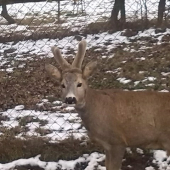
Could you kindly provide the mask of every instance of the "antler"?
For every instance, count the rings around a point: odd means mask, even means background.
[[[55,46],[51,48],[52,51],[54,55],[54,57],[58,64],[61,65],[61,69],[64,70],[71,67],[71,66],[62,56],[60,51],[58,47]]]
[[[81,69],[81,66],[85,55],[86,49],[86,42],[87,41],[83,40],[79,43],[78,50],[77,55],[76,55],[74,60],[72,64],[72,68],[73,67]]]

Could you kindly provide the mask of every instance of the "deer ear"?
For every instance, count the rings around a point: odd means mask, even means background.
[[[83,72],[83,76],[85,79],[89,77],[93,72],[97,65],[97,61],[94,61],[90,62],[84,67]]]
[[[57,68],[50,64],[46,64],[45,66],[45,70],[52,76],[53,76],[58,79],[61,79],[61,73]]]

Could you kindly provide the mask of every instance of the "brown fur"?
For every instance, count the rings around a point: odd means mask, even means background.
[[[89,129],[90,136],[92,136],[95,138],[99,138],[99,140],[103,140],[107,141],[108,145],[114,145],[118,143],[128,147],[134,146],[143,147],[153,144],[160,144],[160,149],[163,145],[162,143],[164,138],[164,134],[170,133],[170,93],[150,92],[147,91],[143,92],[136,92],[108,90],[98,90],[88,89],[86,95],[86,106],[83,108],[76,108],[80,114],[81,117],[84,122],[86,128]]]
[[[106,161],[107,170],[118,170],[121,166],[121,160],[119,160],[123,158],[125,147],[137,147],[155,149],[163,149],[170,153],[170,147],[169,143],[170,139],[170,93],[153,92],[149,91],[137,92],[130,91],[112,90],[95,90],[88,88],[86,95],[86,103],[85,107],[81,108],[78,107],[76,108],[79,114],[82,119],[91,139],[93,139],[98,142],[103,146],[106,151],[106,159],[110,159],[111,156],[111,160]]]
[[[84,125],[88,132],[90,138],[96,141],[101,144],[104,148],[106,152],[106,166],[107,170],[118,170],[121,168],[121,164],[124,153],[126,147],[136,147],[156,149],[163,149],[170,153],[170,147],[169,143],[170,139],[170,93],[155,92],[147,91],[140,91],[136,92],[132,91],[112,90],[98,90],[90,89],[87,84],[86,79],[93,71],[95,66],[96,66],[96,62],[88,63],[82,72],[74,72],[75,68],[70,66],[70,70],[59,74],[62,74],[62,78],[61,82],[64,86],[62,94],[63,95],[63,99],[70,94],[76,98],[77,102],[75,107],[81,118],[84,123]],[[55,71],[53,66],[47,66],[48,70],[51,74],[53,73],[58,73],[58,70]],[[84,56],[82,54],[75,57],[81,57],[80,61],[82,61]],[[60,76],[56,75],[56,79]],[[81,87],[77,85],[81,83]],[[78,51],[84,51],[83,49]],[[77,59],[74,60],[79,61]]]

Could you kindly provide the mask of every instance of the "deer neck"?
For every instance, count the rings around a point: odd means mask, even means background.
[[[89,110],[90,105],[88,104],[92,103],[90,104],[94,103],[95,97],[95,90],[90,88],[87,88],[85,94],[85,99],[83,103],[76,105],[75,109],[79,112],[78,113],[82,114],[87,111],[88,108]]]
[[[85,103],[83,105],[75,107],[75,109],[76,109],[84,124],[87,130],[89,130],[89,129],[92,123],[93,124],[94,122],[94,116],[96,115],[92,114],[94,108],[96,104],[97,95],[98,95],[97,91],[93,89],[89,88],[87,88],[85,98]]]

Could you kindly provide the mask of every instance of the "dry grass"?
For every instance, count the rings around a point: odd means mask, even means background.
[[[57,161],[60,159],[68,160],[75,159],[81,156],[86,153],[87,154],[96,151],[103,152],[103,151],[100,146],[94,143],[87,141],[88,142],[84,145],[82,140],[75,139],[71,137],[72,138],[66,139],[64,140],[59,143],[50,143],[46,140],[41,138],[36,138],[32,137],[25,140],[17,139],[11,136],[1,136],[0,141],[0,153],[1,151],[0,158],[0,162],[3,163],[9,162],[20,158],[27,158],[31,157],[36,156],[41,153],[41,160],[50,161]]]
[[[156,45],[152,48],[141,51],[138,51],[138,47],[135,42],[131,44],[138,52],[123,51],[124,46],[115,49],[108,54],[107,55],[114,53],[114,57],[102,59],[101,56],[101,52],[94,51],[94,49],[88,50],[86,55],[91,57],[85,57],[84,64],[92,60],[98,60],[98,67],[94,75],[89,79],[89,83],[91,87],[103,89],[104,88],[119,88],[132,90],[137,89],[143,89],[160,90],[165,89],[169,90],[169,86],[170,76],[164,76],[160,74],[163,72],[170,72],[170,60],[169,54],[170,44],[166,42],[169,42],[170,37],[164,35],[164,44],[160,45]],[[45,63],[50,63],[56,65],[54,59],[41,59],[36,55],[36,61],[26,61],[26,67],[22,68],[16,68],[13,73],[4,74],[6,72],[0,72],[0,97],[1,99],[0,104],[0,108],[4,110],[11,108],[19,104],[22,104],[26,106],[26,108],[35,109],[35,105],[42,99],[47,97],[45,96],[50,96],[50,100],[54,101],[55,100],[60,98],[60,88],[58,82],[48,76],[44,68]],[[147,86],[148,81],[142,82],[145,78],[151,76],[155,77],[154,86]],[[117,79],[121,77],[124,77],[132,82],[125,84],[120,83]],[[136,87],[134,84],[135,81],[141,81]],[[112,71],[116,73],[107,73],[107,71]],[[145,60],[140,60],[141,57],[145,57]],[[120,70],[116,72],[115,71],[118,67]],[[72,59],[70,56],[69,60],[71,63]],[[105,48],[101,51],[105,53]],[[47,106],[46,109],[50,109],[51,108]],[[153,44],[147,44],[151,46]],[[72,50],[69,51],[72,53]]]
[[[85,59],[85,64],[91,60],[98,60],[98,67],[94,75],[89,80],[89,85],[93,88],[101,89],[106,88],[114,88],[134,90],[135,89],[145,89],[156,90],[169,89],[170,76],[163,76],[161,72],[170,72],[170,43],[169,45],[170,36],[166,35],[163,38],[164,43],[161,45],[153,45],[152,37],[148,39],[147,46],[152,47],[152,48],[141,51],[139,51],[141,45],[134,42],[127,48],[136,50],[136,52],[125,51],[122,49],[126,46],[122,44],[118,47],[109,53],[103,47],[102,52],[107,54],[105,55],[115,54],[113,58],[109,58],[101,59],[101,52],[98,52],[93,49],[88,50]],[[50,63],[55,65],[54,59],[41,59],[37,55],[35,61],[26,61],[26,67],[22,68],[16,68],[13,73],[0,72],[0,99],[1,97],[0,108],[4,110],[11,108],[19,104],[25,105],[25,109],[38,109],[34,107],[41,99],[50,97],[49,98],[51,102],[59,99],[60,93],[59,83],[49,77],[44,70],[45,63]],[[95,151],[104,152],[99,145],[88,141],[86,145],[82,145],[82,140],[78,140],[71,138],[65,140],[60,143],[53,144],[42,138],[28,138],[28,140],[23,140],[14,138],[15,135],[29,130],[23,126],[32,121],[40,121],[29,118],[22,118],[20,123],[23,127],[17,127],[11,130],[10,131],[4,128],[0,129],[6,135],[1,136],[0,149],[0,162],[2,163],[9,162],[16,159],[32,157],[40,154],[42,155],[41,159],[47,161],[56,161],[60,159],[64,159],[68,160],[77,158],[84,153],[90,153]],[[144,156],[140,155],[134,151],[132,155],[126,154],[126,161],[123,162],[123,170],[128,170],[127,165],[132,164],[134,166],[130,169],[143,169],[147,166],[152,165],[152,154],[145,150]],[[148,86],[149,81],[143,81],[145,78],[151,76],[157,79],[153,82],[154,86]],[[121,77],[124,77],[132,82],[125,84],[120,83],[117,79]],[[43,129],[37,127],[36,131],[42,134],[47,134],[48,132]],[[96,32],[96,25],[91,24],[88,31]],[[5,117],[0,117],[0,122],[7,118]],[[138,85],[133,84],[136,81],[141,81]],[[73,54],[72,48],[67,54]],[[46,107],[41,110],[45,109],[50,110],[50,107]],[[141,57],[145,57],[145,60],[140,60]],[[84,169],[81,165],[78,169]],[[114,73],[107,73],[107,71],[111,71]],[[68,61],[72,61],[71,56]],[[104,32],[107,28],[103,28]],[[20,64],[19,60],[16,64]],[[39,122],[45,124],[47,122]],[[117,72],[114,71],[120,68]],[[101,25],[104,23],[98,23]]]
[[[84,140],[80,140],[71,138],[65,140],[59,143],[50,143],[46,140],[41,138],[29,138],[26,140],[17,139],[11,136],[1,136],[0,145],[0,162],[3,163],[9,162],[20,158],[27,158],[36,156],[40,154],[41,154],[41,158],[39,158],[43,161],[57,161],[61,159],[66,160],[73,160],[77,158],[82,156],[84,154],[89,154],[93,152],[97,152],[104,153],[100,146],[95,143],[89,142],[91,141],[87,141],[84,144]],[[155,170],[157,170],[158,169],[156,165],[152,163],[153,158],[153,154],[149,151],[145,150],[143,154],[137,152],[136,149],[132,149],[132,153],[130,153],[126,152],[123,163],[122,168],[124,170],[130,170],[128,169],[134,170],[136,169],[141,170],[145,169],[145,167],[151,166],[155,167]],[[41,169],[42,170],[40,167],[27,165],[25,166],[16,167],[17,170],[29,170],[27,169],[37,170]],[[85,169],[86,166],[87,168],[88,163],[82,163],[76,165],[75,170],[80,170]],[[103,162],[99,162],[100,165],[104,166],[104,160]],[[131,167],[128,166],[130,165]]]
[[[120,27],[118,26],[115,31],[115,29],[110,21],[108,21],[108,17],[100,20],[93,23],[91,23],[82,29],[81,32],[75,31],[71,31],[70,28],[61,26],[61,24],[67,22],[65,21],[67,20],[63,19],[59,21],[58,22],[54,16],[49,17],[45,16],[39,17],[35,16],[32,16],[17,20],[18,25],[27,25],[27,30],[29,31],[18,31],[6,33],[5,35],[3,34],[0,35],[0,43],[9,42],[13,41],[16,42],[24,40],[37,40],[45,38],[53,39],[58,38],[63,38],[69,36],[76,36],[77,34],[86,36],[88,34],[92,34],[107,31],[111,33],[116,31],[118,30],[122,30],[122,26]],[[130,34],[131,35],[135,35],[139,32],[137,31],[142,31],[147,28],[154,27],[156,28],[156,20],[155,19],[148,21],[147,27],[146,25],[144,28],[144,24],[145,25],[143,20],[138,20],[130,22],[127,22],[124,26],[124,28],[128,30],[132,30]],[[163,31],[166,28],[170,28],[170,23],[168,22],[164,22],[161,27]],[[54,26],[44,25],[51,23],[55,23]],[[129,33],[126,35],[129,36]]]

